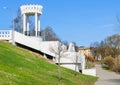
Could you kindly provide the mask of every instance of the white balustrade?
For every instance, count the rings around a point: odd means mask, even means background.
[[[0,40],[11,40],[12,38],[12,30],[0,30]]]

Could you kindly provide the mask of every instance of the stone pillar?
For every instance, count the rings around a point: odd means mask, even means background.
[[[23,34],[25,34],[26,28],[26,16],[27,15],[23,14]]]
[[[36,12],[35,14],[35,35],[37,38],[38,26],[38,17]]]
[[[28,33],[26,33],[29,37],[29,16],[27,16],[27,31],[26,32]]]
[[[40,15],[38,15],[38,36],[40,36]]]

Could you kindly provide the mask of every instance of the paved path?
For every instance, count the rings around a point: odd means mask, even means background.
[[[101,66],[102,65],[96,65],[97,75],[99,78],[97,82],[96,81],[95,85],[120,85],[120,75],[113,72],[110,72],[102,69]]]

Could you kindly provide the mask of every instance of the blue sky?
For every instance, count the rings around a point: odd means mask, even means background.
[[[43,6],[43,13],[41,16],[41,27],[42,29],[48,26],[52,27],[54,31],[63,41],[74,42],[79,46],[88,46],[93,42],[102,40],[108,36],[118,33],[120,34],[120,31],[118,27],[118,23],[116,17],[117,14],[120,18],[120,0],[1,0],[0,7],[0,29],[10,29],[12,19],[17,15],[17,11],[20,6],[26,4],[39,4]]]

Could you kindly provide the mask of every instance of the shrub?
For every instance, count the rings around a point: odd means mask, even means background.
[[[109,56],[104,58],[104,63],[103,67],[107,68],[108,69],[112,69],[114,65],[114,58],[113,58]]]
[[[95,63],[88,61],[86,61],[86,66],[85,67],[86,69],[90,69],[95,67]]]
[[[114,65],[112,69],[113,71],[118,72],[120,73],[120,56],[119,56],[115,58],[114,61]]]

